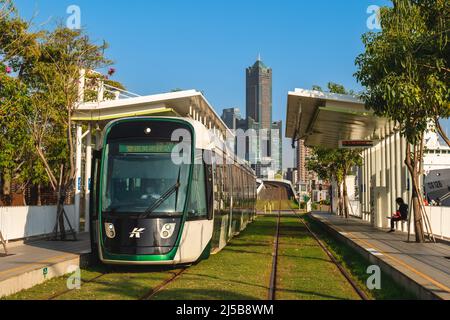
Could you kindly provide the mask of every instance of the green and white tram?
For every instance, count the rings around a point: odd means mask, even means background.
[[[90,204],[91,220],[91,242],[93,253],[98,252],[98,259],[105,264],[162,265],[190,264],[209,257],[210,253],[219,251],[255,217],[256,193],[256,178],[252,169],[229,153],[211,139],[207,128],[200,122],[184,118],[155,117],[121,119],[108,124],[104,131],[102,149],[94,153],[92,192]]]

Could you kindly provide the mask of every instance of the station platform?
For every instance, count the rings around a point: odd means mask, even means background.
[[[8,256],[5,256],[1,250],[0,257],[0,298],[28,289],[47,280],[73,272],[75,267],[88,263],[90,251],[90,247],[89,232],[77,235],[78,241],[47,241],[45,240],[19,244],[11,243],[8,247]]]
[[[414,293],[419,299],[450,300],[450,245],[443,243],[423,243],[407,242],[407,234],[399,232],[393,233],[387,233],[388,230],[384,230],[372,227],[370,223],[354,218],[346,219],[329,213],[319,212],[312,212],[311,217],[322,224],[340,240],[346,243],[368,258],[371,263],[377,265],[394,279]],[[414,242],[414,236],[410,239]]]

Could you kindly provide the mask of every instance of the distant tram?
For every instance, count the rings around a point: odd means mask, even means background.
[[[91,245],[93,253],[98,253],[99,260],[106,264],[141,265],[167,265],[190,264],[209,257],[211,253],[221,250],[231,238],[246,228],[256,215],[256,178],[252,169],[212,139],[206,127],[200,122],[185,118],[159,117],[139,117],[122,119],[109,123],[104,130],[102,149],[94,153],[90,206]],[[174,150],[191,161],[178,162],[173,160]],[[172,141],[175,132],[184,132],[183,138],[178,141]],[[181,142],[189,147],[190,153],[180,148]]]

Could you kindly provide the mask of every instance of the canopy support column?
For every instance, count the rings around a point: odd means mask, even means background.
[[[81,165],[82,159],[82,129],[81,125],[76,125],[76,151],[75,174],[75,197],[74,201],[75,217],[75,223],[74,227],[76,232],[80,232],[80,208],[81,186],[81,169],[82,163]]]
[[[84,189],[85,195],[85,220],[84,231],[89,233],[90,209],[90,202],[91,182],[92,152],[92,126],[90,123],[88,126],[88,130],[86,138],[86,149],[85,172],[85,191]]]

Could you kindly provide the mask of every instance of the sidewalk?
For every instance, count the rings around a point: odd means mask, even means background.
[[[328,213],[316,212],[311,214],[312,218],[324,225],[341,240],[347,243],[368,258],[372,263],[380,266],[382,270],[389,274],[396,280],[413,292],[421,299],[439,299],[450,300],[450,246],[442,243],[433,244],[429,243],[407,243],[407,235],[403,233],[387,233],[383,230],[372,227],[368,222],[352,218],[346,219]]]
[[[90,252],[90,247],[89,234],[78,234],[78,241],[74,242],[70,241],[63,242],[55,241],[38,241],[25,244],[8,247],[8,257],[0,256],[0,298],[6,296],[16,293],[22,290],[30,288],[52,278],[62,276],[71,272],[72,266],[78,266],[86,261]]]

